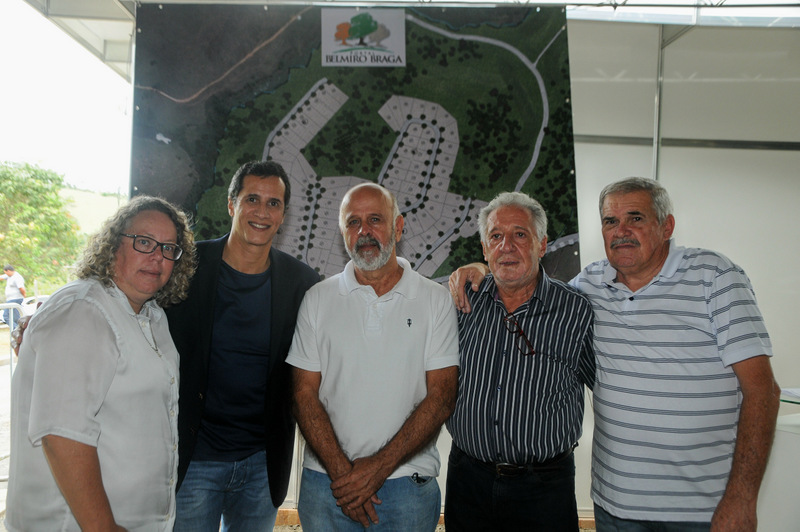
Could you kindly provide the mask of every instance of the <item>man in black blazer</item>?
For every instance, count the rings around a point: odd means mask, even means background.
[[[319,280],[318,274],[307,265],[270,246],[283,220],[290,194],[290,183],[283,167],[273,162],[253,162],[244,164],[233,176],[228,195],[228,209],[233,223],[228,236],[198,243],[198,268],[186,300],[167,310],[171,333],[180,355],[179,456],[176,531],[219,531],[222,518],[222,530],[273,530],[277,509],[286,497],[290,476],[295,426],[290,410],[290,370],[285,361],[292,340],[297,312],[306,290]]]

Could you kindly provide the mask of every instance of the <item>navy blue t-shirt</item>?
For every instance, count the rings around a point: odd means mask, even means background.
[[[266,392],[268,379],[271,312],[271,284],[269,270],[259,274],[243,274],[223,262],[219,273],[210,356],[205,410],[193,456],[194,460],[238,461],[264,449]]]

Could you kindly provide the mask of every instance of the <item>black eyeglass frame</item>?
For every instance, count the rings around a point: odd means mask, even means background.
[[[517,335],[517,341],[515,342],[518,349],[523,356],[535,355],[536,352],[532,344],[523,331],[513,314],[507,314],[503,319],[504,325],[509,332]],[[522,340],[527,348],[527,350],[520,341],[520,340]]]
[[[160,248],[163,258],[174,262],[179,260],[183,253],[183,249],[178,244],[169,242],[165,243],[157,241],[151,237],[144,235],[130,234],[120,233],[120,236],[128,237],[133,239],[133,249],[138,252],[145,254],[152,254],[156,249]],[[142,238],[154,242],[155,244],[151,250],[144,250],[137,248],[137,239]],[[175,247],[177,255],[173,258],[169,257],[165,252],[165,246]]]

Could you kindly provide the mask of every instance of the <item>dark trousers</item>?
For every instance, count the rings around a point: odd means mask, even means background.
[[[445,498],[445,525],[447,532],[512,531],[534,531],[575,532],[579,530],[575,486],[575,472],[574,457],[572,453],[556,462],[530,468],[526,471],[511,476],[497,473],[491,465],[475,460],[453,445],[449,456]]]

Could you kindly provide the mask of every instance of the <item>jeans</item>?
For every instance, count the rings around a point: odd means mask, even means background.
[[[369,532],[433,532],[438,522],[441,509],[441,494],[435,477],[418,477],[415,481],[411,476],[386,480],[376,495],[383,502],[375,507],[379,522],[369,526]],[[365,530],[362,525],[346,516],[338,506],[330,488],[331,478],[326,474],[304,468],[301,481],[298,514],[304,532],[361,532]]]
[[[570,454],[563,459],[512,476],[498,475],[494,468],[470,457],[453,444],[449,458],[445,500],[445,525],[447,532],[459,532],[530,531],[577,532],[579,528],[574,478],[575,474],[574,455]]]
[[[710,528],[710,523],[706,522],[677,522],[655,521],[643,521],[619,518],[607,512],[596,503],[594,507],[595,523],[597,532],[709,532]]]
[[[237,532],[272,531],[276,520],[277,510],[272,503],[267,474],[265,451],[260,451],[242,460],[234,462],[200,461],[191,461],[186,476],[177,493],[177,502],[175,532]],[[220,517],[223,523],[220,529]]]
[[[3,309],[3,321],[9,325],[10,330],[13,330],[17,321],[19,320],[20,316],[20,311],[17,309]],[[10,299],[5,302],[10,303],[16,303],[21,304],[23,303],[23,299]]]

